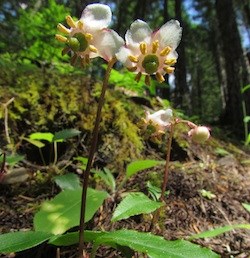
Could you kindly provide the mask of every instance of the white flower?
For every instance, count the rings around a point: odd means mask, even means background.
[[[195,128],[191,129],[188,133],[188,134],[194,142],[201,143],[202,143],[209,139],[210,135],[210,133],[209,128],[208,128],[205,126],[196,126]]]
[[[150,75],[155,75],[157,80],[161,82],[165,81],[163,76],[167,73],[169,74],[174,71],[174,67],[172,67],[176,62],[178,55],[175,50],[180,42],[182,31],[179,22],[175,20],[171,20],[165,24],[158,30],[153,33],[147,23],[141,20],[136,20],[131,25],[130,29],[126,33],[125,38],[126,42],[126,46],[122,47],[120,51],[118,52],[117,57],[128,69],[130,71],[137,73],[135,80],[139,81],[142,74],[146,75],[145,82],[148,86],[150,83]]]
[[[170,125],[173,115],[173,113],[171,109],[167,109],[165,110],[160,110],[152,114],[151,114],[148,112],[146,112],[146,123],[150,123],[150,122],[154,125],[160,130],[164,130],[165,129]]]
[[[106,60],[106,61],[110,61],[124,44],[124,40],[114,31],[107,28],[111,21],[112,14],[109,6],[102,4],[89,4],[83,11],[80,20],[74,21],[71,16],[66,16],[66,21],[70,29],[66,28],[63,24],[58,24],[58,30],[63,33],[68,35],[65,37],[61,35],[57,34],[56,39],[66,44],[66,48],[63,50],[63,54],[67,53],[71,50],[74,54],[71,60],[74,63],[75,60],[80,57],[83,64],[89,63],[89,58],[94,58],[99,56]]]

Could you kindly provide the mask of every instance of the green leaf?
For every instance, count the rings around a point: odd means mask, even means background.
[[[49,244],[52,244],[58,246],[68,246],[73,245],[79,242],[79,232],[71,232],[63,235],[60,235],[54,236],[49,240]],[[84,238],[85,242],[90,242],[94,241],[100,236],[102,236],[106,234],[106,232],[96,231],[85,231],[84,234]]]
[[[226,150],[222,148],[218,147],[215,149],[215,153],[221,156],[226,156],[230,154],[227,150]]]
[[[24,137],[21,138],[24,140],[25,140],[35,146],[39,148],[41,148],[45,146],[45,144],[40,141],[31,139]]]
[[[66,129],[55,133],[53,140],[54,141],[62,141],[67,139],[70,138],[74,137],[80,134],[81,132],[75,129]]]
[[[54,177],[55,183],[63,190],[73,190],[78,189],[82,186],[80,186],[80,182],[79,178],[76,174],[70,173],[67,174]]]
[[[250,212],[250,204],[244,203],[242,203],[243,207],[249,212]]]
[[[160,188],[156,186],[152,185],[150,181],[147,182],[148,191],[152,198],[156,201],[158,201],[160,199],[161,193],[162,192],[161,188]],[[168,191],[166,191],[164,192],[164,196],[168,196],[170,193],[169,189]]]
[[[102,179],[105,183],[111,190],[113,193],[115,190],[116,186],[116,182],[114,177],[112,173],[109,169],[105,168],[103,170],[105,171],[97,170],[93,170],[90,172],[94,173]]]
[[[13,166],[18,163],[18,162],[23,160],[24,158],[24,156],[16,154],[12,154],[14,155],[7,155],[6,157],[6,161],[9,165]],[[0,162],[4,161],[3,160],[3,156],[0,156]]]
[[[45,140],[49,142],[52,142],[54,135],[52,133],[48,132],[35,132],[37,133],[32,133],[29,137],[29,139],[34,140]]]
[[[220,256],[210,250],[184,240],[178,240],[172,241],[166,240],[162,237],[154,235],[150,233],[139,232],[131,230],[117,230],[119,231],[107,232],[89,231],[85,231],[85,242],[93,241],[96,246],[103,244],[114,246],[117,245],[123,246],[127,246],[134,250],[142,253],[146,253],[149,257],[154,258],[161,258],[165,257],[178,258],[218,258]],[[72,245],[78,243],[79,239],[79,232],[73,232],[60,236],[56,236],[50,239],[49,243],[58,246],[67,246]]]
[[[97,238],[94,245],[99,245],[103,244],[112,245],[116,244],[124,246],[127,246],[136,251],[147,254],[150,258],[161,258],[165,257],[178,258],[195,258],[199,257],[206,258],[217,258],[220,256],[210,250],[184,240],[180,240],[170,241],[166,240],[162,237],[154,235],[150,233],[145,233],[129,230],[117,230],[119,231],[109,232]]]
[[[114,213],[111,221],[116,221],[128,218],[128,217],[140,214],[146,214],[150,213],[159,208],[162,206],[162,203],[150,200],[147,196],[142,193],[138,192],[134,192],[136,193],[129,193],[120,203],[117,207]]]
[[[211,230],[207,231],[197,234],[190,236],[189,239],[190,240],[201,238],[204,238],[215,237],[228,231],[230,231],[238,228],[241,229],[250,229],[250,224],[237,224],[235,225],[230,225],[216,228],[216,229]]]
[[[86,170],[87,162],[88,162],[88,158],[77,156],[79,157],[75,157],[74,160],[76,160],[80,161],[83,165],[80,167],[85,170]]]
[[[164,164],[166,162],[154,160],[139,160],[137,161],[132,162],[127,166],[126,173],[126,177],[128,178],[140,171],[151,168],[155,166],[160,164]]]
[[[43,231],[54,234],[61,234],[73,227],[79,225],[80,215],[80,209],[82,189],[77,189],[75,190],[66,190],[58,194],[56,197],[49,201],[43,203],[40,211],[35,215],[34,220],[34,225],[35,231]],[[87,194],[86,215],[86,222],[90,220],[101,205],[105,198],[109,195],[103,191],[99,191],[89,188],[88,189]]]
[[[43,242],[47,240],[51,237],[51,234],[45,232],[41,232],[37,231],[37,232],[32,231],[28,231],[24,232],[18,231],[20,232],[14,232],[3,234],[0,235],[0,253],[6,253],[17,252],[31,248],[38,245]]]
[[[241,93],[243,93],[247,91],[249,88],[250,90],[250,84],[247,85],[241,89]]]

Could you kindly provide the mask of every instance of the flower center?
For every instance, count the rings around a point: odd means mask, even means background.
[[[159,60],[157,56],[155,55],[146,55],[143,60],[142,62],[142,66],[145,70],[146,73],[151,74],[155,74],[153,73],[157,72],[159,65]]]
[[[77,51],[84,52],[87,48],[89,45],[88,41],[85,36],[84,34],[80,33],[75,33],[73,37],[69,38],[66,43],[67,43],[67,44],[73,51]]]

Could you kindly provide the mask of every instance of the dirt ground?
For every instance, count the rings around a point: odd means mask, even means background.
[[[166,199],[166,206],[161,214],[157,225],[154,225],[154,233],[162,235],[167,239],[187,239],[188,236],[221,226],[250,223],[250,213],[245,210],[241,203],[250,203],[250,155],[234,146],[224,145],[228,152],[222,155],[214,150],[214,144],[198,146],[194,145],[186,153],[186,158],[182,161],[175,161],[173,149],[173,155],[167,188],[171,192]],[[21,184],[0,185],[0,232],[4,233],[19,230],[31,229],[33,216],[43,200],[53,197],[59,191],[55,184],[46,182],[39,184],[31,177]],[[150,215],[136,216],[111,224],[110,219],[116,206],[121,199],[122,192],[139,190],[147,193],[146,182],[152,179],[152,171],[145,171],[139,173],[130,179],[121,191],[113,198],[107,199],[92,221],[88,224],[88,228],[99,230],[110,230],[123,228],[134,229],[141,231],[147,231],[150,225]],[[230,257],[245,258],[250,257],[250,230],[237,229],[213,238],[208,238],[196,240],[194,242],[211,249],[224,257]],[[31,250],[16,255],[2,256],[0,257],[56,257],[56,248],[44,244]],[[111,248],[101,247],[98,251],[97,257],[122,257],[118,252]],[[60,249],[60,257],[77,257],[77,246]],[[213,194],[211,199],[201,194],[202,189],[209,191]],[[163,173],[163,167],[159,166],[153,172],[159,176]]]

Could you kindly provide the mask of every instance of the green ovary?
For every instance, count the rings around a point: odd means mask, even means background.
[[[84,34],[80,33],[75,33],[73,37],[68,39],[67,44],[73,51],[78,51],[82,52],[86,50],[89,45],[89,44]]]
[[[142,62],[142,66],[145,70],[146,73],[151,74],[155,74],[153,73],[157,72],[159,65],[159,60],[157,56],[155,55],[147,55]]]

